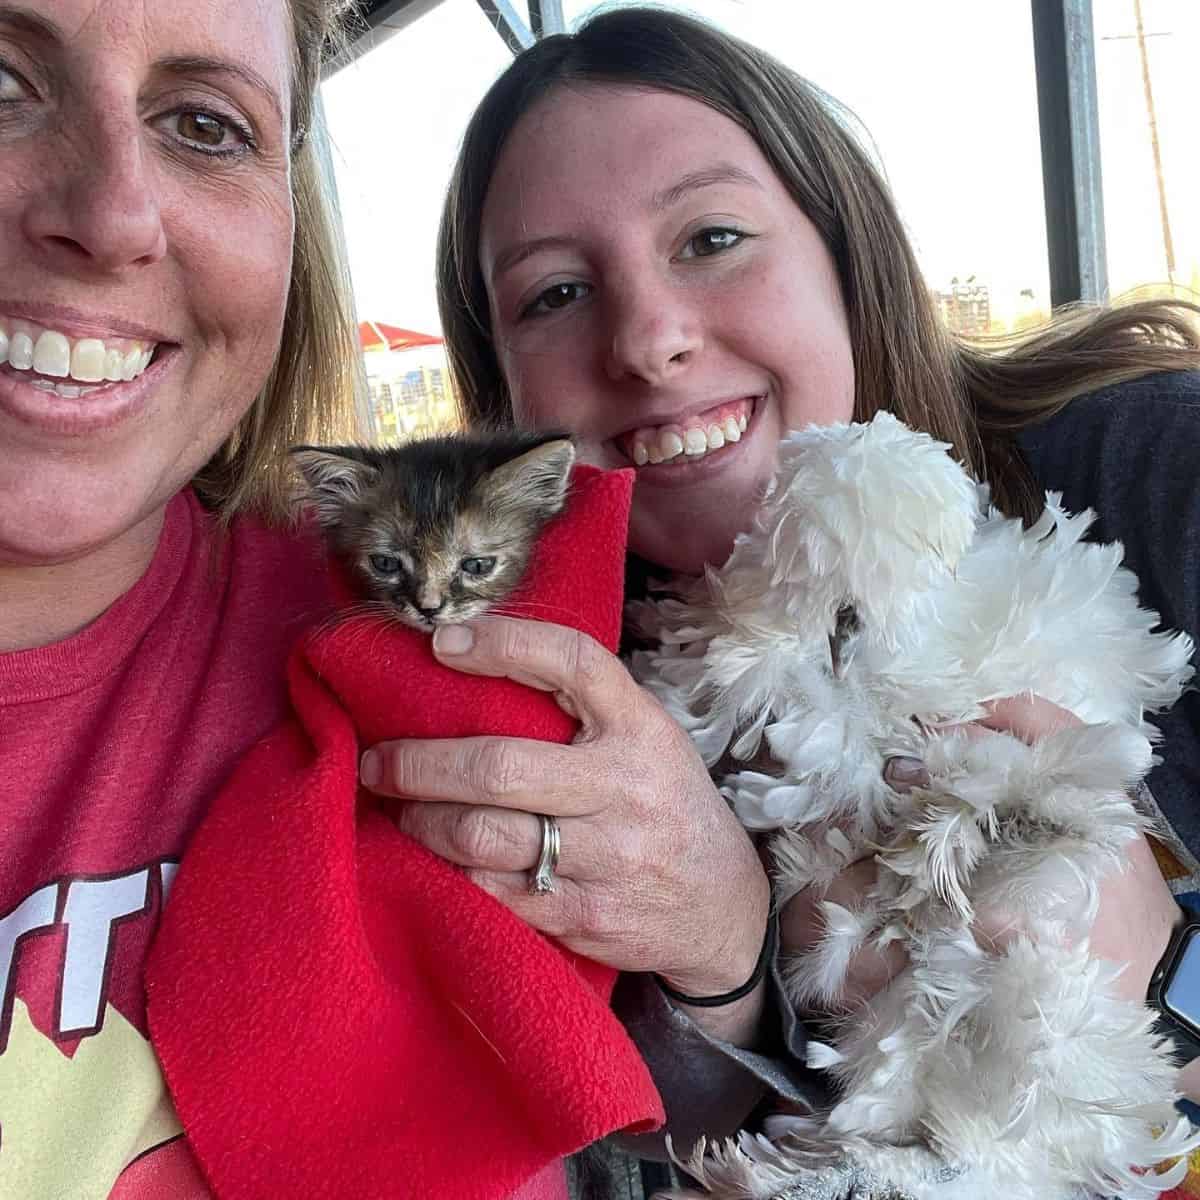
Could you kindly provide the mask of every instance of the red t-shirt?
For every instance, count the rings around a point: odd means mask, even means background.
[[[190,834],[241,755],[280,720],[287,706],[282,666],[300,631],[329,613],[332,601],[322,551],[313,532],[272,529],[241,519],[223,536],[189,490],[170,502],[156,554],[142,580],[92,624],[71,639],[45,647],[0,656],[0,911],[0,1196],[37,1200],[66,1197],[120,1200],[202,1200],[209,1195],[184,1139],[147,1036],[141,969],[162,905]],[[519,1200],[564,1200],[564,1170],[556,1165],[522,1189]]]

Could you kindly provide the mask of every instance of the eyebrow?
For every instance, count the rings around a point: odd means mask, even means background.
[[[157,66],[172,74],[200,74],[235,79],[249,86],[264,97],[281,123],[284,119],[282,103],[277,91],[263,76],[247,65],[205,56],[172,56],[160,61]],[[26,33],[43,41],[63,42],[65,38],[59,26],[49,19],[25,7],[0,4],[0,24]]]
[[[512,244],[499,252],[493,261],[491,273],[493,280],[529,258],[541,251],[571,249],[576,245],[575,241],[567,237],[554,235]]]
[[[670,187],[654,194],[651,200],[651,207],[656,211],[661,211],[674,205],[693,192],[711,186],[730,183],[748,185],[758,188],[762,186],[759,180],[748,171],[729,163],[718,163],[688,173]]]
[[[61,29],[49,19],[27,8],[0,4],[0,23],[27,33],[44,41],[63,41]]]
[[[284,117],[281,100],[275,88],[261,75],[246,65],[225,60],[201,56],[173,56],[159,61],[156,66],[171,73],[180,75],[197,74],[230,78],[244,83],[259,93],[267,100],[279,121],[283,123]]]
[[[662,211],[676,204],[691,193],[707,187],[731,183],[761,188],[761,182],[752,174],[730,163],[719,163],[687,173],[671,187],[655,193],[649,201],[652,211]],[[496,278],[535,254],[545,250],[571,249],[575,244],[572,238],[560,236],[547,236],[507,246],[496,257],[492,265],[492,279]]]

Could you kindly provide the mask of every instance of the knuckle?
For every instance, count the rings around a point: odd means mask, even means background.
[[[517,747],[513,742],[501,739],[484,742],[475,752],[475,760],[469,772],[471,778],[476,781],[480,795],[486,800],[501,801],[515,794],[520,790],[525,778],[524,768]]]
[[[420,795],[421,790],[420,785],[421,775],[417,759],[402,746],[396,746],[391,749],[387,756],[383,779],[398,796]]]
[[[620,907],[606,891],[589,888],[578,888],[575,916],[576,928],[579,935],[589,941],[603,943],[612,939],[613,935],[621,932]]]
[[[517,619],[505,620],[497,626],[496,652],[502,663],[506,665],[521,664],[530,658],[535,649],[537,638],[541,632],[533,622]]]
[[[455,860],[471,865],[486,865],[492,862],[504,840],[495,814],[476,808],[464,808],[455,813],[450,823],[447,836],[451,853]]]
[[[587,683],[596,682],[607,666],[607,652],[593,639],[582,632],[572,631],[568,639],[566,650],[568,669],[573,677]]]

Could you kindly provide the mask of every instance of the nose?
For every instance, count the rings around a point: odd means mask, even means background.
[[[428,619],[434,616],[441,611],[445,603],[445,597],[437,588],[426,583],[419,588],[413,602],[416,609],[422,616]]]
[[[37,188],[25,212],[25,232],[42,254],[60,269],[113,273],[162,260],[167,250],[156,170],[146,143],[145,127],[136,109],[124,114],[109,107],[108,112],[67,116],[70,135],[58,140],[59,162],[46,170],[44,186]]]
[[[702,349],[703,341],[701,318],[686,293],[665,280],[640,278],[627,281],[624,287],[615,290],[613,298],[612,334],[607,356],[606,371],[615,383],[631,377],[655,386],[666,384],[683,371]]]

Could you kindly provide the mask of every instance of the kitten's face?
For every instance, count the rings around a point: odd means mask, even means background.
[[[458,451],[450,438],[433,442],[377,451],[302,449],[293,452],[311,488],[310,494],[334,551],[356,576],[363,598],[409,626],[428,632],[438,625],[466,621],[502,604],[520,583],[534,544],[545,522],[562,509],[574,447],[561,438],[524,451],[491,471],[470,460],[472,442],[464,439]],[[437,445],[436,457],[427,447]]]
[[[345,555],[356,569],[365,598],[387,604],[399,619],[419,629],[431,630],[435,625],[463,621],[479,615],[507,597],[517,586],[526,568],[536,530],[521,520],[489,520],[485,512],[474,506],[461,511],[446,527],[420,531],[405,512],[386,506],[377,512],[366,512],[340,539],[350,552]]]

